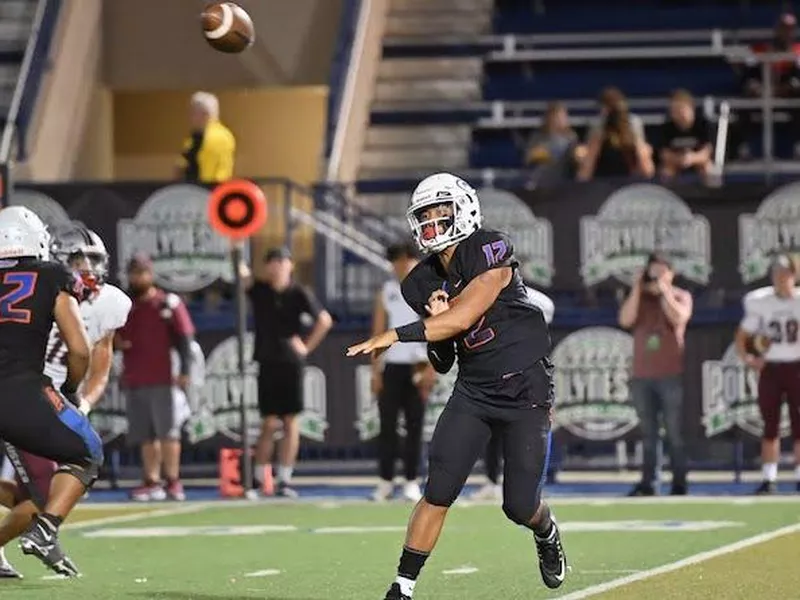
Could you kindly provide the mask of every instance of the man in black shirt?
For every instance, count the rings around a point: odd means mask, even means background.
[[[663,179],[668,180],[683,172],[695,171],[705,182],[712,166],[712,153],[713,147],[711,126],[704,116],[696,114],[694,100],[687,90],[676,90],[670,97],[669,119],[662,126],[662,143],[660,151],[661,173]]]
[[[423,180],[414,191],[407,215],[420,250],[431,255],[417,266],[401,284],[405,301],[420,315],[432,317],[388,331],[347,349],[348,356],[379,352],[397,342],[429,342],[428,357],[439,372],[447,372],[458,357],[459,369],[454,391],[439,420],[430,447],[429,475],[424,497],[417,505],[410,521],[396,579],[385,598],[389,600],[410,600],[417,578],[440,533],[448,509],[456,499],[472,469],[491,437],[501,437],[505,457],[503,510],[510,520],[533,531],[542,579],[547,587],[557,589],[565,579],[567,566],[557,525],[540,495],[550,449],[550,412],[553,402],[552,365],[547,357],[550,350],[550,337],[542,310],[531,300],[521,278],[511,242],[504,233],[481,228],[481,211],[476,191],[461,179],[445,172]]]
[[[255,324],[254,360],[259,363],[258,398],[262,422],[261,433],[256,447],[254,476],[263,493],[272,494],[272,458],[274,450],[274,436],[282,422],[283,438],[279,455],[277,496],[296,497],[296,492],[289,486],[299,448],[299,415],[303,409],[303,373],[306,357],[320,344],[331,328],[332,320],[328,312],[322,309],[314,296],[292,280],[293,263],[290,252],[285,248],[275,248],[267,253],[263,267],[253,278],[245,265],[240,266],[252,305]]]
[[[58,543],[59,527],[85,492],[94,482],[103,459],[102,442],[85,417],[78,409],[75,394],[88,369],[90,358],[89,340],[79,310],[78,301],[83,299],[84,289],[80,277],[70,272],[60,263],[48,262],[50,237],[43,223],[33,212],[21,207],[0,209],[0,388],[7,391],[0,395],[0,439],[6,443],[6,452],[40,513],[23,515],[15,514],[13,518],[28,518],[29,527],[20,537],[20,546],[24,554],[34,555],[50,569],[62,575],[73,576],[78,574],[76,567],[64,554]],[[67,348],[67,377],[59,392],[43,373],[47,343],[54,321]],[[18,450],[52,460],[59,465],[46,498],[31,483],[24,460]],[[0,503],[14,507],[14,498],[8,498],[9,489],[0,485]]]

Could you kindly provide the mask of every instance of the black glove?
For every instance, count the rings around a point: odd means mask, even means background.
[[[77,408],[81,407],[80,406],[80,401],[77,395],[77,388],[73,387],[70,383],[65,381],[60,388],[61,394],[72,404]]]

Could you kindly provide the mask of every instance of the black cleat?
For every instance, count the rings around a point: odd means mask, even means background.
[[[640,483],[633,487],[627,495],[629,497],[647,497],[656,495],[655,490],[652,486]]]
[[[558,527],[554,519],[550,534],[546,538],[541,538],[534,533],[534,539],[537,547],[537,551],[539,558],[539,567],[541,576],[544,583],[549,589],[555,589],[561,586],[565,579],[568,568],[566,558],[561,541]]]
[[[684,496],[688,494],[688,487],[686,484],[678,483],[674,483],[671,488],[670,495],[675,496]]]
[[[64,554],[59,545],[57,534],[45,523],[38,516],[20,537],[19,545],[24,554],[35,556],[48,568],[58,574],[68,577],[73,577],[81,575],[72,561]]]
[[[776,482],[770,481],[763,481],[759,486],[753,493],[756,495],[769,495],[777,493],[777,487]]]
[[[23,577],[11,564],[6,561],[0,562],[0,579],[22,579]]]
[[[403,594],[399,584],[395,582],[391,586],[384,599],[385,600],[411,600],[411,597]]]
[[[297,499],[299,496],[298,492],[287,484],[283,482],[279,482],[276,488],[275,492],[275,496],[278,497],[290,499]]]

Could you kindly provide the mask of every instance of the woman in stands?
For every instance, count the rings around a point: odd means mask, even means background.
[[[607,88],[601,96],[601,114],[600,119],[591,130],[586,147],[586,154],[580,165],[578,172],[578,180],[587,181],[597,177],[636,177],[651,178],[655,170],[652,158],[652,149],[645,141],[641,120],[630,114],[624,95],[617,88]]]
[[[533,177],[535,182],[539,185],[553,184],[572,179],[575,173],[576,159],[576,150],[578,146],[578,137],[570,125],[568,112],[563,102],[550,102],[547,107],[542,128],[533,133],[527,144],[525,156],[525,163],[534,169]]]

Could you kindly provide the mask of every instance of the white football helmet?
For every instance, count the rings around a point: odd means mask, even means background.
[[[437,173],[426,178],[418,184],[412,195],[406,215],[419,249],[427,253],[436,253],[465,239],[480,228],[482,224],[482,217],[477,192],[461,178],[448,173]],[[420,216],[425,209],[443,204],[452,206],[452,214],[420,220]]]
[[[46,226],[34,212],[22,206],[11,206],[0,210],[0,257],[33,257],[42,260],[49,260],[50,236]]]

